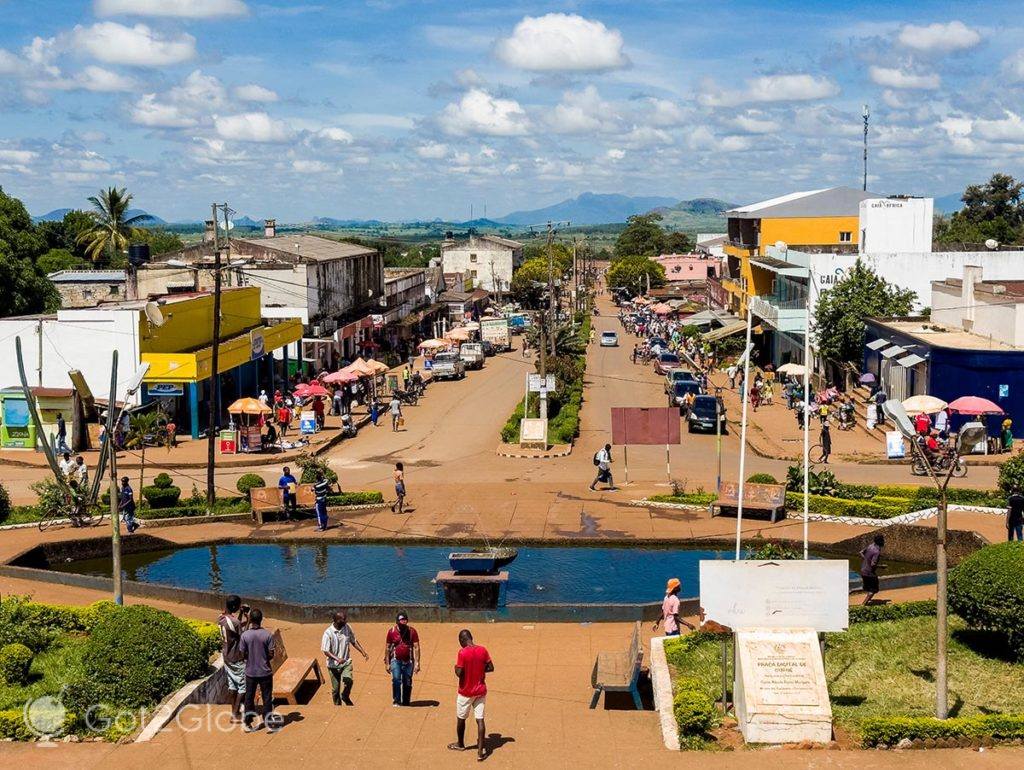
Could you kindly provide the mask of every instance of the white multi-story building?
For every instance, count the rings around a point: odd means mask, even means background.
[[[523,243],[493,235],[470,235],[466,240],[458,241],[451,239],[442,242],[441,249],[443,270],[444,274],[462,273],[473,282],[474,288],[480,288],[494,292],[508,291],[514,270],[521,264],[523,257]]]
[[[932,251],[933,211],[933,198],[897,197],[887,198],[871,198],[860,202],[859,217],[860,232],[859,253],[926,253]]]

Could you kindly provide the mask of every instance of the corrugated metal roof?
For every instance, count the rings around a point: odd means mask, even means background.
[[[62,270],[48,274],[48,278],[55,283],[75,283],[92,282],[111,283],[122,282],[126,280],[126,274],[124,270],[101,270],[83,269],[81,270]]]
[[[882,197],[877,194],[846,187],[835,187],[822,189],[792,193],[734,209],[725,212],[728,218],[751,219],[774,218],[798,218],[840,216],[859,216],[859,205],[862,200]]]
[[[256,246],[286,253],[305,259],[323,261],[367,255],[376,253],[375,249],[360,245],[307,234],[287,234],[270,238],[232,238],[232,240],[243,242]]]

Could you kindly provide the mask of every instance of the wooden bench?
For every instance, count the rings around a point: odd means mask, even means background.
[[[770,484],[744,483],[743,502],[744,512],[751,510],[756,511],[770,511],[771,522],[776,523],[779,511],[785,512],[786,485]],[[721,484],[718,498],[710,506],[710,512],[712,517],[726,508],[739,508],[739,483],[734,481],[726,481]]]
[[[642,710],[643,708],[637,687],[643,656],[641,645],[640,623],[636,621],[628,649],[623,651],[601,652],[596,658],[591,678],[594,693],[590,705],[591,710],[597,707],[602,692],[630,692],[637,710]]]
[[[315,674],[318,684],[323,684],[324,680],[317,658],[303,658],[289,657],[279,630],[275,630],[273,637],[275,655],[271,662],[271,667],[273,674],[273,681],[272,698],[293,705],[297,705],[296,692],[308,678],[311,673]],[[256,699],[259,700],[259,691],[257,690]]]
[[[260,524],[264,523],[265,514],[269,512],[284,514],[284,498],[283,489],[279,487],[263,487],[250,490],[252,518]],[[313,510],[315,503],[315,494],[313,490],[313,484],[298,484],[296,490],[296,509]],[[332,488],[332,492],[337,490]]]

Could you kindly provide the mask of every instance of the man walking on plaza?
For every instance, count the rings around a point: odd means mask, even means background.
[[[225,602],[225,609],[217,621],[220,628],[222,644],[222,657],[229,691],[233,696],[231,721],[237,723],[242,721],[242,705],[246,690],[245,662],[240,649],[241,634],[247,629],[249,608],[242,605],[240,597],[236,595],[229,595]]]
[[[822,449],[821,463],[828,464],[829,458],[831,452],[832,444],[830,429],[828,422],[824,422],[821,427],[820,442]]]
[[[607,490],[613,490],[615,489],[610,468],[612,461],[610,452],[611,448],[611,444],[606,444],[603,449],[599,450],[594,457],[594,461],[598,468],[598,473],[594,480],[590,486],[590,490],[596,491],[596,485],[598,482],[607,484]]]
[[[61,413],[58,413],[56,419],[57,434],[55,451],[59,453],[70,453],[70,448],[67,443],[67,432],[66,423]]]
[[[327,501],[327,495],[330,489],[331,483],[326,477],[323,472],[318,472],[316,481],[313,486],[315,498],[315,512],[317,520],[317,531],[326,531],[328,524]]]
[[[290,473],[290,468],[286,466],[283,470],[282,476],[280,477],[278,486],[282,491],[284,512],[287,519],[296,513],[297,505],[297,500],[296,496],[297,488],[297,479]]]
[[[342,609],[334,614],[332,624],[328,626],[322,637],[321,650],[325,656],[332,687],[332,700],[335,705],[354,705],[349,696],[353,685],[353,665],[349,649],[353,647],[368,661],[368,656],[356,639],[355,633],[347,623],[347,613]]]
[[[860,573],[864,590],[866,594],[863,604],[868,605],[879,590],[879,580],[877,574],[877,570],[885,565],[880,565],[879,561],[885,542],[883,535],[877,535],[873,538],[873,542],[860,552],[862,559]]]
[[[459,632],[460,649],[455,666],[455,673],[459,680],[458,694],[456,702],[457,722],[457,742],[448,745],[448,750],[465,751],[465,730],[467,717],[472,712],[476,721],[478,733],[477,746],[478,760],[485,760],[489,753],[485,746],[486,730],[485,726],[486,674],[494,671],[494,666],[486,648],[474,644],[472,634],[467,628]]]
[[[129,478],[125,476],[121,478],[121,485],[118,496],[118,508],[120,515],[126,526],[129,534],[134,533],[140,526],[135,518],[136,510],[136,505],[133,490],[130,485]]]
[[[389,411],[391,416],[393,431],[397,433],[402,417],[401,402],[396,393],[392,398],[389,405]]]
[[[259,687],[261,697],[262,725],[268,728],[268,732],[276,732],[278,728],[268,721],[273,709],[273,671],[270,664],[276,654],[272,634],[262,627],[263,613],[258,607],[250,612],[249,628],[242,633],[239,642],[239,650],[245,662],[245,689],[244,698],[245,710],[243,718],[246,732],[254,732],[257,728],[253,724],[255,713],[255,692]]]
[[[1024,540],[1024,495],[1022,495],[1020,489],[1015,487],[1012,491],[1007,503],[1007,515],[1006,524],[1008,541],[1012,541],[1016,538],[1017,542]]]
[[[735,364],[728,366],[727,372],[727,376],[729,380],[729,385],[730,389],[735,389],[736,383],[736,378],[738,374],[738,369]]]
[[[678,636],[680,632],[680,624],[685,625],[692,630],[697,630],[694,626],[680,616],[680,604],[679,595],[681,588],[681,581],[677,578],[672,578],[667,581],[665,597],[662,606],[662,617],[660,621],[665,636]],[[654,625],[655,631],[659,624],[657,620]]]
[[[411,700],[412,676],[420,671],[420,645],[417,631],[409,623],[407,614],[401,611],[397,616],[395,625],[386,634],[385,665],[392,678],[392,694],[394,706],[409,706]]]

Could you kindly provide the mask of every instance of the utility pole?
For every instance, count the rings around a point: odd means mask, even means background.
[[[109,402],[106,423],[106,441],[109,452],[110,484],[110,510],[112,526],[112,569],[113,599],[116,605],[123,605],[121,542],[119,506],[119,494],[117,478],[116,448],[113,441],[115,418],[118,360],[118,352],[115,348],[112,354],[111,382],[109,393]],[[127,408],[128,394],[125,399]],[[119,413],[116,419],[120,420]]]
[[[553,237],[554,233],[553,224],[550,220],[547,224],[547,246],[548,262],[546,307],[542,307],[541,314],[539,343],[540,341],[539,360],[540,368],[541,386],[539,404],[539,419],[547,420],[546,368],[547,346],[547,318],[553,297],[553,279],[552,275],[553,255]]]
[[[868,104],[864,104],[862,109],[863,127],[863,191],[867,191],[868,157],[868,137],[870,112]]]
[[[222,257],[217,227],[218,204],[213,203],[211,207],[214,226],[214,280],[211,373],[207,397],[209,415],[207,437],[208,446],[207,489],[207,502],[208,512],[212,515],[216,499],[215,480],[216,433],[220,402],[219,395],[219,355],[221,291],[221,263]],[[228,233],[227,226],[228,208],[227,203],[223,204],[225,223],[225,240]]]

